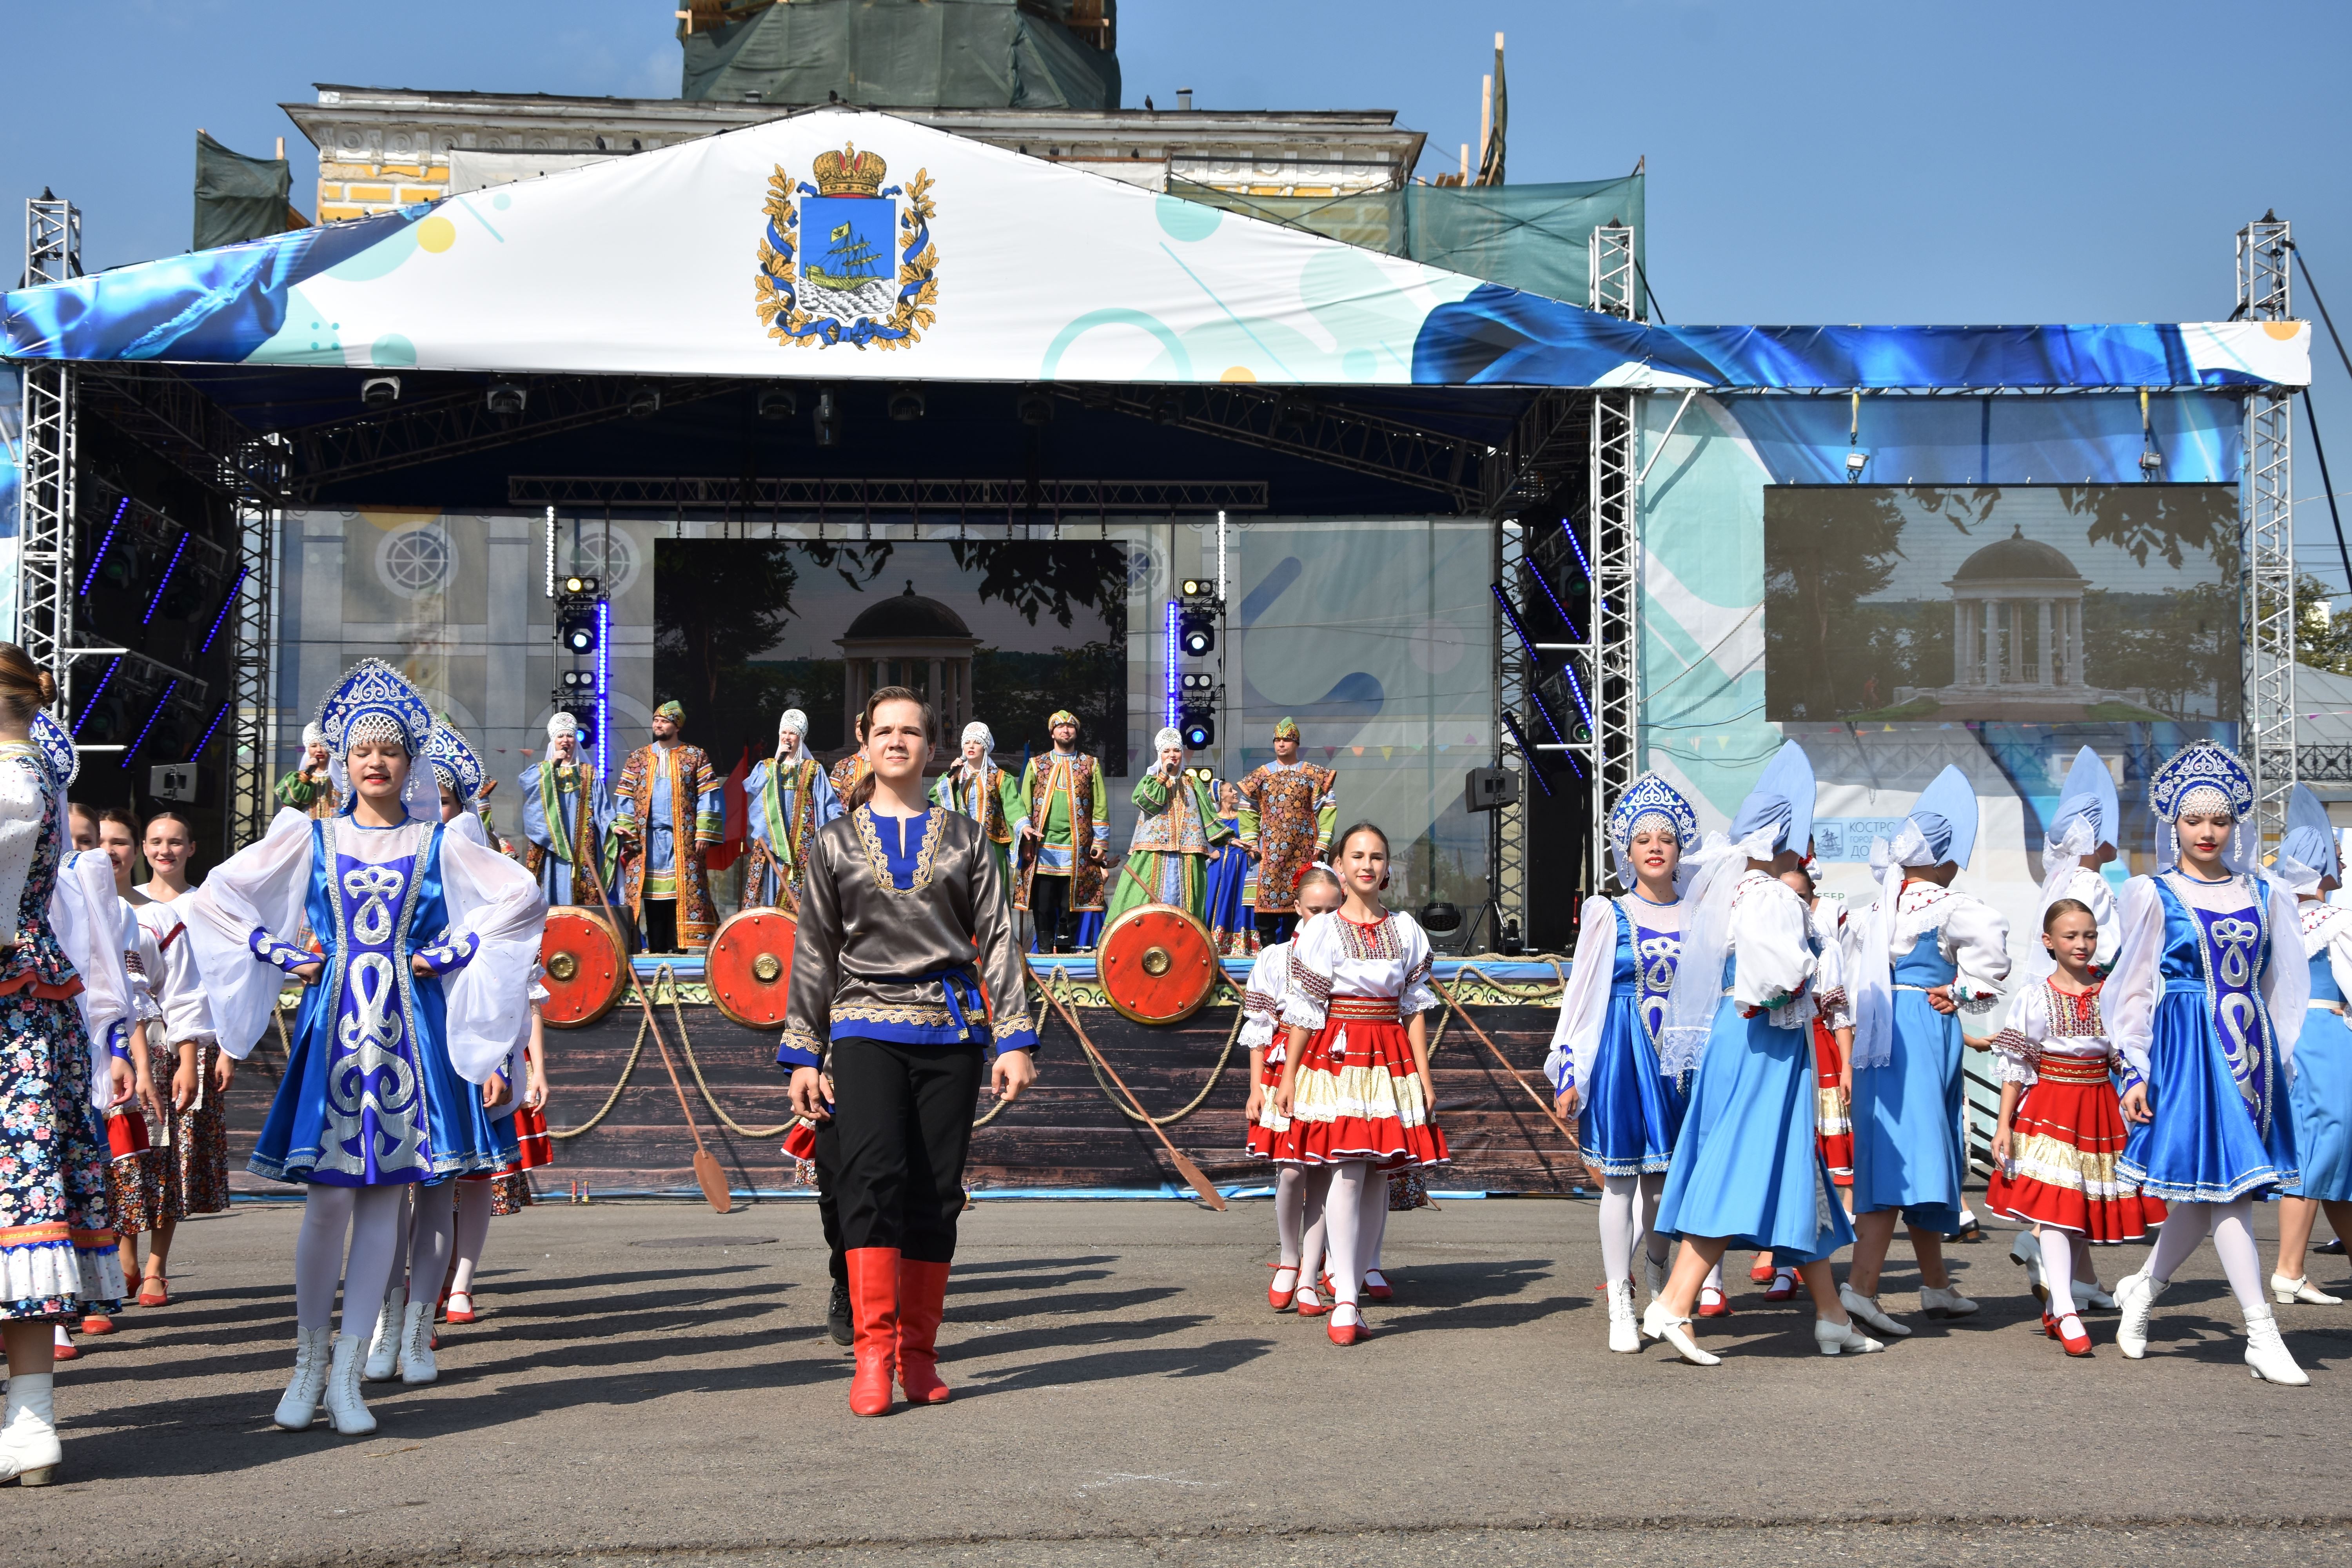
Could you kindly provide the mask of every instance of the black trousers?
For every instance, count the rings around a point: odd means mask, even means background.
[[[915,1261],[947,1263],[953,1258],[958,1222],[966,1200],[962,1179],[982,1073],[982,1051],[970,1044],[914,1045],[850,1037],[832,1043],[832,1071],[836,1096],[833,1123],[840,1162],[835,1184],[843,1248],[894,1247]]]
[[[829,1252],[828,1272],[836,1284],[846,1284],[847,1275],[838,1197],[840,1154],[837,1121],[830,1119],[816,1123],[814,1155],[821,1229]]]
[[[677,936],[677,902],[675,899],[660,900],[646,898],[642,903],[644,930],[643,935],[647,952],[656,953],[671,953],[679,952]]]
[[[1072,877],[1049,875],[1040,871],[1033,877],[1031,886],[1031,912],[1040,952],[1068,952],[1075,949],[1075,921],[1069,908]]]
[[[1288,941],[1295,937],[1298,918],[1295,911],[1280,912],[1259,912],[1255,914],[1255,922],[1262,945],[1271,945],[1276,942]]]

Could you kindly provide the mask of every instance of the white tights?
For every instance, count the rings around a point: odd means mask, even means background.
[[[1664,1181],[1664,1173],[1604,1176],[1599,1213],[1600,1239],[1607,1280],[1633,1279],[1634,1248],[1646,1240],[1648,1254],[1655,1260],[1663,1261],[1665,1240],[1652,1230]]]
[[[2043,1281],[2048,1293],[2048,1313],[2054,1318],[2062,1318],[2077,1310],[2071,1288],[2075,1276],[2075,1249],[2087,1247],[2083,1238],[2074,1233],[2045,1224],[2041,1228],[2038,1240],[2042,1258]]]
[[[383,1294],[380,1285],[387,1279],[398,1248],[404,1185],[347,1187],[313,1183],[309,1186],[296,1248],[296,1310],[299,1328],[326,1327],[332,1318],[338,1283],[349,1279],[359,1287],[344,1292],[341,1332],[364,1337],[372,1334]]]
[[[2242,1309],[2260,1307],[2265,1303],[2259,1250],[2252,1233],[2252,1198],[2242,1198],[2227,1204],[2177,1203],[2170,1205],[2147,1266],[2148,1277],[2159,1282],[2167,1282],[2210,1233],[2231,1290]]]
[[[470,1294],[474,1275],[484,1249],[493,1213],[493,1204],[489,1183],[456,1184],[458,1187],[455,1222],[455,1270],[451,1286],[452,1294]]]
[[[1325,1204],[1331,1179],[1331,1167],[1279,1166],[1275,1194],[1280,1268],[1299,1271],[1301,1279],[1310,1283],[1318,1277],[1310,1269],[1321,1263],[1325,1247]]]
[[[1355,1318],[1365,1268],[1370,1266],[1370,1245],[1380,1237],[1385,1217],[1387,1196],[1386,1177],[1365,1161],[1349,1161],[1335,1166],[1325,1211],[1335,1310],[1344,1306]]]

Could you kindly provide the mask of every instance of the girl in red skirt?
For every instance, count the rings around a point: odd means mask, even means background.
[[[1439,1005],[1429,983],[1433,961],[1427,937],[1410,915],[1388,912],[1379,900],[1390,879],[1388,841],[1379,827],[1363,822],[1343,833],[1334,859],[1346,892],[1341,908],[1304,923],[1294,941],[1283,1012],[1287,1056],[1271,1110],[1269,1153],[1279,1165],[1334,1169],[1325,1215],[1334,1302],[1326,1331],[1333,1344],[1353,1345],[1366,1334],[1358,1302],[1389,1197],[1383,1173],[1442,1163],[1448,1157],[1444,1141],[1430,1117],[1433,1104],[1423,1013]]]
[[[1992,1212],[2038,1227],[2048,1298],[2043,1330],[2074,1357],[2088,1357],[2093,1350],[2073,1300],[2073,1281],[2090,1275],[2088,1246],[2141,1240],[2165,1217],[2164,1205],[2118,1180],[2116,1166],[2126,1142],[2126,1129],[2110,1074],[2116,1060],[2099,1007],[2100,983],[2094,964],[2099,938],[2096,918],[2086,902],[2061,897],[2046,908],[2042,941],[2057,965],[2047,980],[2014,997],[2010,1023],[1991,1043],[2003,1080],[1988,1202]]]
[[[1244,996],[1240,1041],[1250,1053],[1250,1091],[1246,1105],[1247,1149],[1254,1158],[1270,1159],[1276,1131],[1266,1121],[1286,1057],[1280,1012],[1288,989],[1290,942],[1264,946],[1255,961]],[[1275,1199],[1279,1259],[1268,1295],[1269,1306],[1278,1311],[1296,1305],[1304,1316],[1319,1316],[1326,1309],[1317,1289],[1324,1252],[1323,1206],[1331,1172],[1293,1164],[1278,1167]],[[1303,919],[1337,909],[1343,900],[1338,874],[1319,863],[1302,868],[1295,890],[1296,906]]]

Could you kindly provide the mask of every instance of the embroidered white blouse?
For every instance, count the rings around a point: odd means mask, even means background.
[[[149,984],[163,1015],[164,1041],[151,1040],[151,1044],[212,1043],[216,1037],[209,1005],[184,923],[174,904],[150,900],[132,906],[141,931],[141,950]]]
[[[1820,960],[1813,950],[1811,917],[1800,895],[1768,871],[1750,869],[1736,886],[1728,921],[1727,951],[1733,956],[1733,982],[1727,994],[1744,1012],[1766,1012],[1773,1027],[1803,1027],[1815,1015],[1817,1004],[1811,990],[1821,973]]]
[[[1399,998],[1401,1018],[1437,1008],[1441,1005],[1429,984],[1433,963],[1426,934],[1410,915],[1393,911],[1376,926],[1360,926],[1336,912],[1312,916],[1298,928],[1288,959],[1288,981],[1282,1005],[1283,1023],[1318,1031],[1325,1024],[1328,1001],[1333,994]]]
[[[2030,1086],[2038,1081],[2038,1063],[2046,1054],[2108,1060],[2116,1059],[2115,1045],[2106,1031],[2097,990],[2078,997],[2057,992],[2046,982],[2023,990],[2011,999],[2008,1024],[1990,1043],[2000,1082]]]
[[[2306,961],[2318,958],[2324,950],[2338,992],[2352,999],[2352,907],[2313,901],[2299,905],[2300,927]],[[2309,1007],[2337,1010],[2336,1004],[2312,999]]]
[[[1978,899],[1927,881],[1906,882],[1899,895],[1885,962],[1891,965],[1910,953],[1921,934],[1937,932],[1937,952],[1958,969],[1951,987],[1963,1013],[1983,1013],[1994,1006],[2010,969],[2007,920]]]
[[[1255,961],[1244,989],[1242,1005],[1244,1020],[1238,1040],[1244,1049],[1265,1051],[1265,1061],[1275,1065],[1286,1059],[1286,1031],[1277,1027],[1287,986],[1290,943],[1286,941],[1263,947]]]
[[[1577,942],[1544,1071],[1556,1095],[1591,1082],[1612,991],[1619,936],[1618,900],[1597,896],[1588,900],[1580,915]],[[1679,933],[1682,928],[1682,906],[1662,905],[1632,894],[1623,898],[1625,915],[1637,932]],[[1643,958],[1637,948],[1634,960],[1639,967]]]

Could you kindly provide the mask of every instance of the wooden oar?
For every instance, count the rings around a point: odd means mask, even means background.
[[[649,990],[636,975],[630,955],[625,952],[622,957],[642,1004],[646,1025],[656,1043],[696,1147],[692,1166],[699,1187],[715,1211],[723,1215],[731,1210],[731,1190],[723,1169],[705,1146],[700,1130],[690,1110],[651,1002]],[[617,930],[619,922],[603,886],[601,875],[591,875],[599,903]]]
[[[1553,1105],[1529,1086],[1451,991],[1433,975],[1429,983],[1495,1057],[1509,1077],[1519,1086],[1562,1132],[1572,1148],[1580,1150],[1580,1142],[1574,1128],[1560,1116]]]
[[[1042,984],[1047,997],[1073,1030],[1087,1055],[1125,1097],[1139,1120],[1157,1136],[1181,1173],[1207,1205],[1222,1213],[1228,1207],[1225,1200],[1195,1163],[1173,1144],[1162,1129],[1150,1116],[1088,1037],[1076,1015],[1053,984],[1036,974],[1033,966],[1031,976]]]

